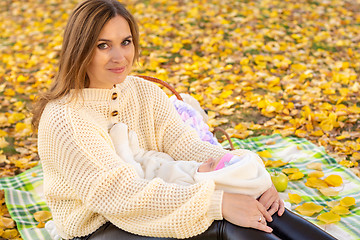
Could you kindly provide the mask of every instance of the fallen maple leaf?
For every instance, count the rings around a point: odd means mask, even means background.
[[[332,174],[330,175],[323,180],[329,185],[335,187],[341,186],[343,184],[343,180],[342,180],[341,176]]]
[[[344,197],[344,198],[340,200],[340,205],[345,207],[349,207],[353,205],[355,205],[355,198],[351,197]]]
[[[316,213],[321,212],[324,207],[311,202],[309,203],[305,203],[295,208],[295,210],[299,212],[301,214],[307,216],[311,216],[315,214]]]
[[[337,205],[339,206],[335,206],[331,209],[331,213],[332,212],[339,215],[347,215],[351,213],[347,207],[341,206]]]
[[[338,222],[342,219],[341,218],[339,215],[332,212],[325,212],[327,213],[320,214],[317,218],[317,219],[326,223],[327,224]]]
[[[290,203],[291,202],[297,204],[299,204],[302,200],[301,196],[300,196],[297,194],[288,193]]]

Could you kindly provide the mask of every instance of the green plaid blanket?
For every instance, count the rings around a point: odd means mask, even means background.
[[[305,178],[300,180],[289,182],[288,189],[280,195],[287,203],[289,209],[294,209],[297,205],[290,205],[287,201],[287,192],[296,193],[302,197],[305,202],[313,202],[320,205],[325,206],[327,201],[340,199],[346,196],[354,197],[356,200],[356,206],[351,207],[351,214],[346,216],[342,216],[341,221],[337,223],[326,225],[322,225],[316,218],[317,215],[305,218],[323,228],[337,238],[347,240],[356,239],[360,239],[360,180],[348,169],[337,164],[335,160],[325,153],[324,149],[316,146],[305,139],[290,137],[283,138],[279,135],[274,135],[270,136],[263,136],[244,140],[232,139],[235,147],[247,149],[257,152],[266,150],[270,152],[273,157],[268,160],[276,160],[291,161],[289,165],[300,169],[305,174],[310,172],[306,165],[313,162],[318,162],[322,163],[325,176],[332,174],[338,174],[344,179],[344,189],[340,192],[339,196],[333,197],[325,197],[316,190],[305,186]],[[33,217],[33,213],[43,210],[49,210],[44,201],[42,195],[42,183],[43,175],[41,166],[37,166],[15,177],[0,179],[0,189],[5,189],[5,200],[10,213],[12,217],[16,222],[20,233],[23,239],[28,240],[34,240],[51,239],[46,230],[36,227],[37,223]],[[228,147],[226,141],[223,146]],[[269,142],[274,143],[269,146]]]
[[[18,230],[23,239],[28,240],[52,240],[45,228],[38,228],[36,227],[38,223],[33,217],[33,213],[40,211],[50,211],[45,202],[43,196],[43,172],[41,166],[39,165],[22,173],[14,177],[4,178],[0,178],[0,189],[3,189],[5,193],[5,201],[10,214],[13,220],[16,222]]]
[[[269,172],[273,169],[280,171],[284,168],[292,167],[297,168],[306,175],[314,170],[307,169],[306,165],[310,163],[322,163],[322,168],[325,176],[332,174],[336,174],[342,177],[344,183],[343,188],[337,197],[328,197],[323,195],[316,189],[305,186],[306,178],[294,181],[289,181],[288,187],[286,191],[279,195],[285,202],[287,208],[296,212],[294,209],[305,202],[312,202],[316,204],[324,206],[324,210],[310,217],[302,216],[306,219],[322,228],[337,238],[347,240],[356,239],[360,239],[360,180],[351,170],[336,163],[335,159],[329,156],[325,151],[323,147],[318,147],[307,140],[294,137],[289,137],[283,138],[277,134],[271,136],[263,136],[242,140],[236,139],[232,139],[235,148],[244,149],[248,149],[255,152],[260,152],[266,150],[271,153],[272,157],[266,160],[281,160],[289,163],[285,166],[277,168],[268,168]],[[315,218],[320,214],[329,211],[329,207],[327,207],[327,202],[341,199],[347,196],[354,197],[356,201],[356,205],[351,207],[351,215],[341,216],[341,222],[326,225]],[[299,205],[291,204],[288,200],[288,193],[295,193],[301,196],[303,200]],[[224,142],[223,147],[229,147],[228,143]]]

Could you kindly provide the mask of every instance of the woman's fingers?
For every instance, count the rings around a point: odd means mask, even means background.
[[[269,189],[265,191],[259,199],[259,202],[264,205],[265,208],[268,209],[271,207],[274,202],[278,197],[278,193],[275,188],[273,184]]]
[[[279,201],[279,205],[278,216],[282,216],[283,212],[284,214],[285,208],[283,200],[280,199]]]
[[[270,215],[272,215],[277,212],[280,217],[284,212],[285,210],[284,203],[280,198],[278,193],[273,184],[273,186],[263,193],[263,194],[259,199],[258,201],[266,208]]]
[[[262,204],[258,202],[258,209],[260,212],[264,217],[266,221],[271,222],[272,220],[272,218],[270,214],[269,213]]]
[[[279,205],[280,207],[279,201],[280,201],[282,200],[278,200],[276,201],[272,204],[270,209],[268,211],[269,214],[272,215],[277,211],[279,210]]]
[[[273,229],[265,224],[264,224],[260,222],[256,222],[252,227],[259,230],[270,233],[274,230]]]
[[[255,222],[254,219],[252,222],[253,226],[250,226],[256,229],[260,230],[270,233],[274,230],[271,227],[267,226],[267,223],[264,217],[265,216],[258,216],[255,218]]]

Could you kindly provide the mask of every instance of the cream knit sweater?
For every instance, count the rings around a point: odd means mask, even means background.
[[[121,229],[137,234],[158,237],[186,238],[204,232],[214,220],[222,219],[221,205],[222,201],[222,191],[215,190],[214,182],[210,180],[188,186],[169,184],[158,178],[147,180],[139,178],[131,165],[123,161],[116,153],[108,131],[113,124],[123,122],[138,135],[140,147],[144,149],[165,152],[176,160],[191,160],[202,162],[210,157],[220,158],[227,152],[223,149],[200,140],[194,130],[184,124],[165,93],[153,83],[129,75],[125,81],[111,89],[82,89],[83,98],[69,104],[69,96],[48,103],[41,117],[38,133],[38,149],[44,172],[44,189],[47,202],[52,212],[56,227],[62,238],[69,239],[78,236],[84,236],[93,232],[106,222],[110,221]]]

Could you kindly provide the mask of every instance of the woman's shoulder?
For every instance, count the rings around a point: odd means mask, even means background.
[[[47,103],[45,107],[44,112],[47,111],[56,111],[60,113],[64,110],[68,108],[68,107],[72,107],[72,108],[76,107],[76,104],[72,104],[73,101],[72,100],[69,94],[62,97],[55,99],[52,100]]]
[[[77,105],[68,95],[63,96],[63,97],[49,101],[46,105],[42,113],[41,117],[41,121],[44,122],[49,122],[53,123],[58,122],[68,122],[72,120],[68,117],[71,115],[75,114],[79,114],[81,112],[81,108],[78,103]]]

